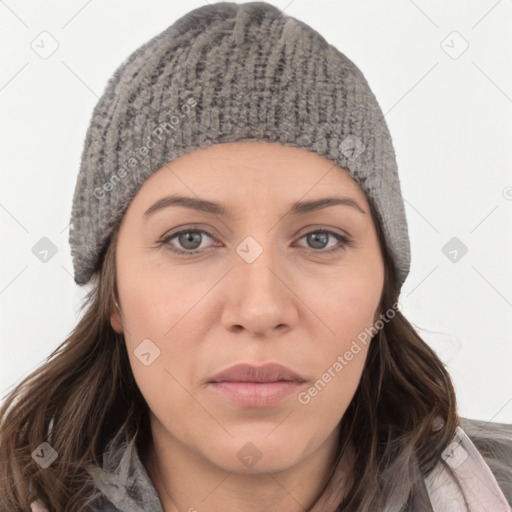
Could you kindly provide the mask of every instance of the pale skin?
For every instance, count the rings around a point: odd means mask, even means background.
[[[384,262],[365,194],[347,172],[315,153],[274,143],[248,141],[213,146],[180,157],[155,172],[138,191],[123,218],[116,249],[116,274],[119,307],[110,315],[113,329],[124,335],[134,377],[150,409],[152,444],[142,459],[166,512],[196,510],[200,512],[334,511],[341,498],[351,464],[349,447],[337,470],[336,496],[328,489],[313,508],[331,468],[339,440],[339,423],[359,384],[369,346],[364,347],[308,404],[300,403],[296,392],[272,407],[244,408],[215,393],[207,384],[209,377],[235,364],[276,362],[287,366],[307,379],[298,390],[304,393],[346,352],[357,335],[375,323],[384,282]],[[223,204],[229,217],[174,205],[144,214],[158,200],[173,193]],[[300,214],[286,214],[294,203],[333,196],[351,198],[358,206],[336,205]],[[160,349],[160,356],[146,367],[133,352],[144,339],[149,339]],[[264,251],[249,264],[236,250],[249,235]],[[237,455],[248,442],[257,447],[261,457],[253,466],[245,465]],[[177,235],[159,247],[157,242],[184,229],[192,234]],[[170,249],[201,252],[190,256],[174,254]],[[345,246],[334,235],[346,236],[352,243]],[[317,234],[319,229],[333,232],[328,235]]]

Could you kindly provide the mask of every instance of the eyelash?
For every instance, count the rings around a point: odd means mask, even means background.
[[[199,253],[204,252],[204,249],[186,250],[180,250],[175,248],[170,245],[170,241],[180,235],[185,233],[196,232],[204,234],[215,240],[215,237],[206,230],[193,228],[187,228],[166,236],[158,241],[158,247],[167,246],[168,250],[181,256],[192,256]],[[340,244],[331,249],[325,250],[319,249],[317,250],[309,248],[312,252],[323,254],[329,254],[337,252],[353,245],[353,241],[346,236],[327,229],[317,229],[306,233],[299,238],[299,240],[313,233],[325,233],[334,236]]]

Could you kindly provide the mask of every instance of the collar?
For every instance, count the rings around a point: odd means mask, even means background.
[[[480,453],[463,429],[459,426],[450,444],[443,452],[442,459],[425,479],[425,483],[434,512],[512,512],[510,507],[493,474]],[[119,442],[111,443],[105,452],[103,467],[90,467],[89,471],[93,477],[100,494],[101,508],[97,510],[112,512],[164,512],[156,490],[139,456],[135,437]],[[455,481],[458,480],[464,492],[465,499]]]

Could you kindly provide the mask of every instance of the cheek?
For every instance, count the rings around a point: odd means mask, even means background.
[[[132,273],[132,278],[120,282],[119,292],[122,297],[123,309],[124,336],[132,370],[136,382],[149,407],[163,424],[170,425],[182,411],[187,411],[187,417],[195,417],[204,422],[204,413],[186,390],[193,390],[193,380],[197,372],[197,348],[203,338],[201,334],[205,327],[197,320],[197,311],[201,310],[201,304],[197,304],[205,292],[205,285],[187,286],[181,277],[156,276],[154,271],[149,269],[144,272]]]
[[[170,425],[178,418],[195,418],[204,421],[204,413],[193,398],[194,390],[192,379],[196,372],[195,352],[191,347],[186,336],[179,336],[184,332],[176,330],[175,336],[164,341],[155,339],[154,345],[145,341],[146,345],[143,351],[138,348],[142,345],[137,337],[132,338],[125,336],[131,366],[135,381],[149,407],[163,424]]]
[[[310,382],[297,394],[297,412],[296,419],[299,418],[303,430],[310,433],[314,438],[322,438],[334,430],[339,424],[352,400],[359,385],[368,351],[368,344],[352,343],[351,336],[337,336],[332,340],[325,340],[320,351],[320,343],[317,348],[317,356],[310,358],[315,366],[315,379]]]
[[[316,293],[317,299],[310,308],[320,313],[321,334],[309,337],[315,341],[308,347],[307,356],[312,373],[315,377],[313,383],[298,396],[298,402],[308,409],[314,415],[318,414],[333,421],[339,420],[348,406],[359,384],[366,360],[371,337],[375,332],[372,328],[375,324],[375,319],[382,292],[383,276],[378,266],[369,273],[346,273],[345,279],[338,279],[335,285],[333,280]],[[309,298],[315,297],[310,293]]]
[[[201,333],[204,327],[197,319],[197,313],[201,308],[200,300],[208,290],[208,283],[203,279],[191,279],[190,272],[177,271],[166,264],[148,260],[139,247],[130,246],[128,235],[118,249],[117,272],[118,291],[121,298],[123,313],[122,321],[126,346],[135,380],[150,408],[159,411],[167,411],[170,403],[190,400],[190,396],[184,395],[180,384],[187,389],[191,388],[190,382],[195,372],[196,365],[193,358],[197,357],[196,346],[202,338]]]
[[[351,401],[358,387],[367,356],[371,338],[368,334],[364,342],[357,338],[358,330],[357,328],[353,337],[347,330],[347,335],[337,336],[331,340],[323,340],[321,354],[318,346],[316,356],[311,357],[316,371],[314,372],[315,378],[297,395],[297,401],[309,417],[321,418],[325,424],[324,428],[333,428],[340,421]]]
[[[175,268],[167,268],[161,264],[148,263],[138,248],[140,252],[134,251],[134,256],[130,258],[122,257],[118,267],[117,279],[119,293],[122,299],[125,329],[132,335],[134,342],[138,339],[150,338],[161,339],[172,335],[172,330],[187,314],[205,292],[204,280],[192,279],[189,272],[180,271]]]
[[[311,310],[315,312],[322,325],[322,351],[331,359],[334,353],[343,353],[348,350],[351,342],[367,329],[374,325],[376,320],[383,287],[383,275],[378,266],[367,273],[355,271],[347,267],[335,278],[325,281],[312,294],[311,287],[312,283],[309,283],[308,304]]]

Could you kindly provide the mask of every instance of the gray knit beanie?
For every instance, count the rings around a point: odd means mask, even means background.
[[[376,212],[396,273],[396,284],[398,291],[410,270],[410,248],[406,218],[393,145],[385,119],[375,97],[361,71],[346,57],[309,26],[264,2],[238,3],[220,2],[193,10],[131,54],[116,70],[94,110],[84,145],[79,173],[73,199],[69,239],[76,283],[83,286],[97,270],[110,237],[140,187],[154,172],[178,157],[215,144],[248,140],[275,142],[308,150],[326,158],[347,171],[363,190]]]

